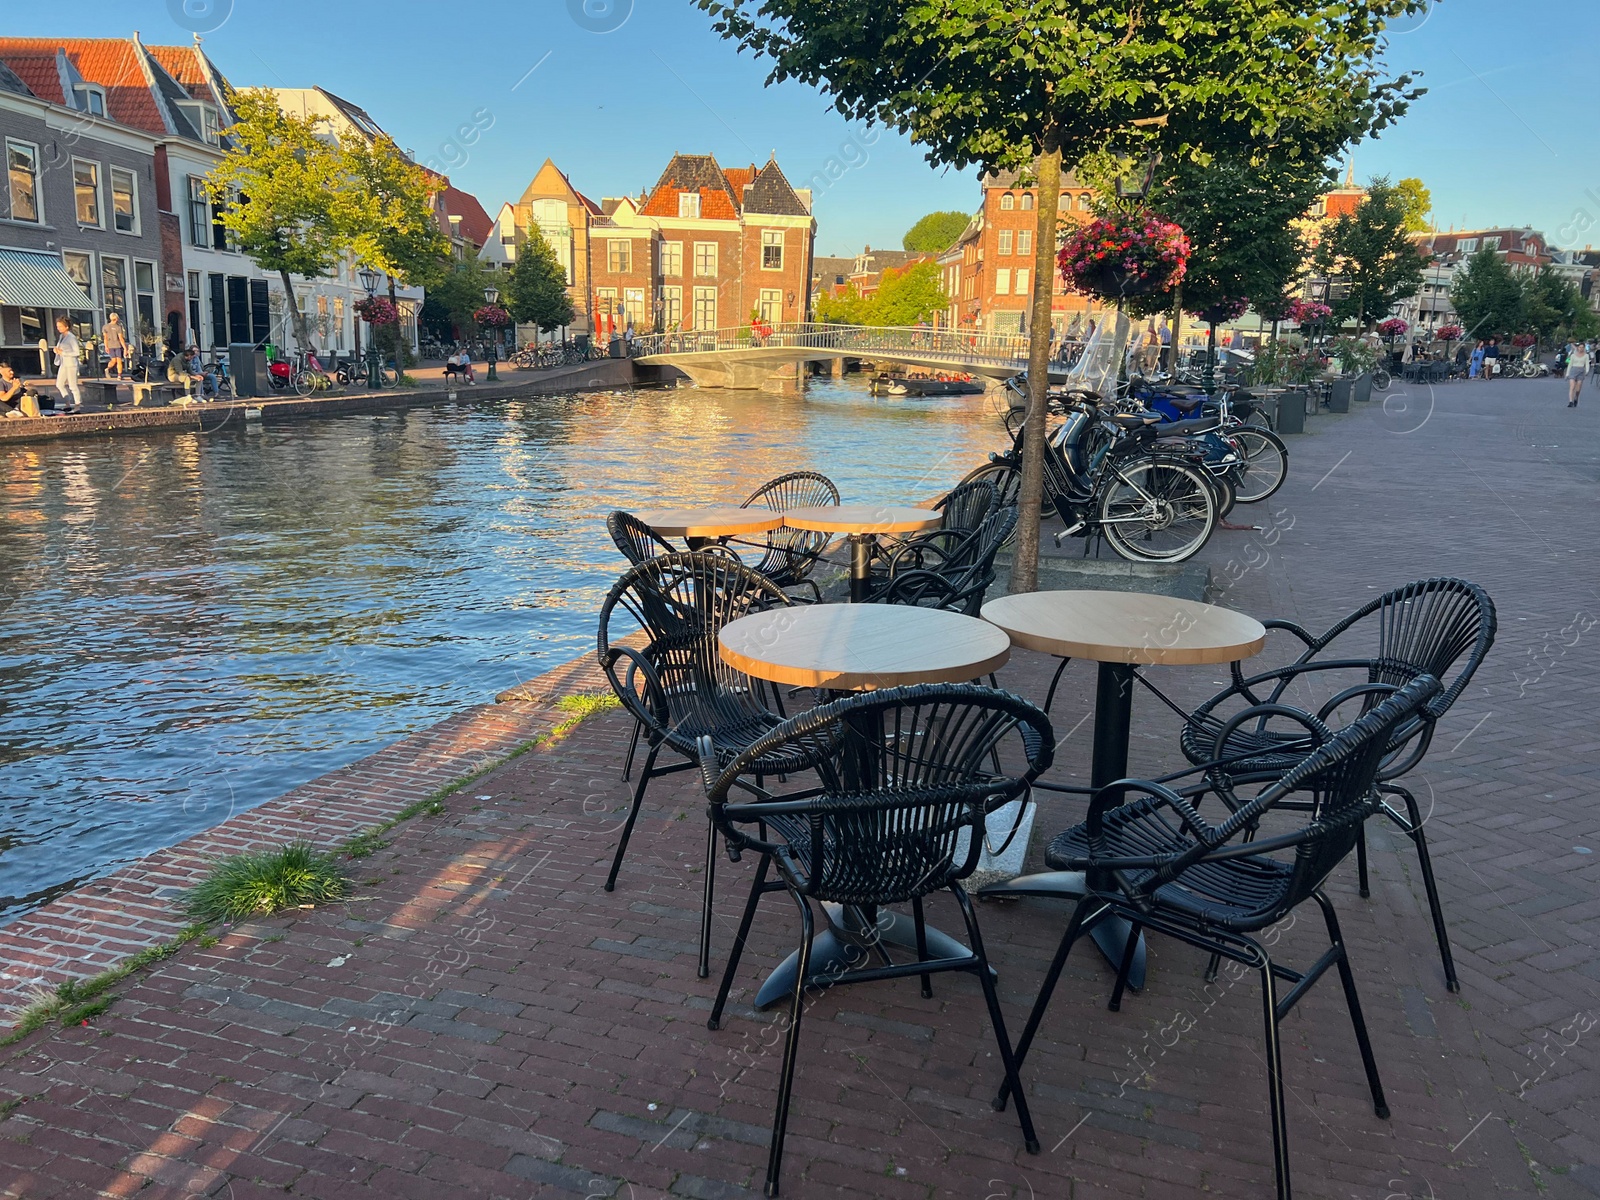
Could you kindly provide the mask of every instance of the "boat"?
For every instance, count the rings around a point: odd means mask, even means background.
[[[967,375],[915,376],[894,376],[880,375],[874,377],[870,384],[871,395],[880,395],[922,397],[981,394],[986,390],[984,384]]]

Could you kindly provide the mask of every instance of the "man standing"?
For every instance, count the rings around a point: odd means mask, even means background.
[[[124,370],[124,359],[128,355],[129,345],[124,328],[117,312],[113,311],[108,315],[107,321],[102,330],[102,343],[108,357],[107,372],[108,376],[120,378]]]
[[[54,351],[58,369],[56,384],[58,395],[64,403],[70,391],[71,401],[65,404],[64,411],[70,413],[77,411],[82,405],[82,397],[79,379],[79,363],[80,343],[72,332],[68,318],[61,316],[56,319],[58,338]]]
[[[1484,348],[1483,361],[1484,368],[1483,373],[1484,378],[1492,378],[1498,374],[1498,359],[1500,351],[1497,336],[1492,336]]]

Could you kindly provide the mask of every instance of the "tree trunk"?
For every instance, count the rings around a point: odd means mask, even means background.
[[[1171,320],[1171,362],[1168,367],[1169,372],[1176,376],[1178,369],[1178,360],[1183,311],[1182,286],[1181,281],[1174,289],[1174,296]]]
[[[1013,593],[1037,591],[1043,483],[1043,457],[1047,432],[1050,338],[1061,172],[1059,135],[1053,128],[1045,133],[1037,163],[1038,202],[1036,223],[1032,313],[1028,361],[1029,403],[1025,423],[1018,520],[1010,588]]]
[[[296,343],[296,348],[302,351],[310,350],[310,345],[305,314],[300,310],[289,274],[286,270],[280,269],[280,277],[285,289],[285,301],[291,315],[291,323]]]

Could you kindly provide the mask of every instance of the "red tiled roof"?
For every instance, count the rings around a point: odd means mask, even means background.
[[[124,39],[72,39],[0,38],[0,60],[4,60],[40,97],[63,104],[59,78],[52,63],[57,49],[61,48],[85,80],[105,88],[109,116],[120,123],[157,134],[168,132],[132,42]],[[31,61],[42,56],[49,64],[48,80]],[[35,85],[36,80],[49,90],[42,92]]]
[[[209,80],[199,60],[197,49],[193,46],[147,46],[148,50],[158,63],[195,98],[220,105],[221,99],[213,94]]]
[[[443,197],[446,215],[460,217],[460,234],[479,248],[487,242],[494,227],[493,221],[475,197],[450,185],[444,192]]]
[[[753,181],[757,173],[757,170],[753,164],[747,168],[729,168],[724,170],[724,174],[735,194],[742,196],[744,187]]]
[[[48,54],[17,53],[10,50],[6,43],[14,39],[0,39],[0,61],[4,61],[11,70],[26,83],[30,90],[39,98],[58,104],[64,103],[60,81],[53,51]]]
[[[572,188],[573,192],[578,198],[582,205],[593,215],[602,215],[602,207],[575,188]],[[569,180],[567,185],[571,186]],[[563,178],[566,178],[563,173]]]

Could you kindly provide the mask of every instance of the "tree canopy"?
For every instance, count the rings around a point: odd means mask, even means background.
[[[1370,182],[1365,200],[1352,212],[1341,215],[1325,232],[1313,258],[1317,269],[1331,278],[1337,276],[1343,290],[1330,287],[1335,320],[1353,320],[1364,330],[1386,317],[1398,302],[1417,294],[1422,287],[1425,258],[1406,232],[1406,205],[1402,194],[1381,175]]]
[[[429,285],[422,315],[423,322],[442,338],[454,338],[474,328],[474,312],[485,304],[484,288],[491,285],[504,288],[505,284],[499,273],[488,268],[474,257],[453,264]]]
[[[531,226],[525,239],[518,242],[516,261],[510,274],[505,302],[514,320],[536,324],[542,332],[548,333],[573,321],[575,313],[567,288],[566,272],[554,250],[544,238],[537,226]]]
[[[1486,246],[1473,254],[1455,274],[1450,291],[1450,299],[1468,339],[1479,339],[1510,334],[1519,330],[1523,320],[1523,289],[1515,274],[1501,255]]]
[[[967,213],[949,210],[929,213],[916,222],[903,238],[903,248],[908,251],[930,253],[939,253],[949,248],[963,232],[971,219]]]
[[[839,298],[827,293],[819,297],[816,309],[817,320],[826,323],[906,327],[931,321],[948,307],[949,299],[942,287],[942,274],[936,262],[924,261],[902,269],[889,268],[884,271],[878,287],[872,296],[864,298],[852,282]]]
[[[1430,191],[1419,178],[1409,177],[1398,180],[1394,186],[1399,197],[1404,217],[1404,227],[1407,233],[1421,233],[1429,231],[1432,208]]]
[[[1583,295],[1578,283],[1547,267],[1535,272],[1524,273],[1520,277],[1522,292],[1523,327],[1520,332],[1533,333],[1543,345],[1593,337],[1600,333],[1600,319]]]
[[[432,196],[441,187],[434,176],[410,160],[386,135],[369,141],[354,136],[340,147],[344,189],[350,199],[344,209],[351,245],[358,261],[406,284],[425,286],[441,279],[449,269],[450,242],[438,226]]]

